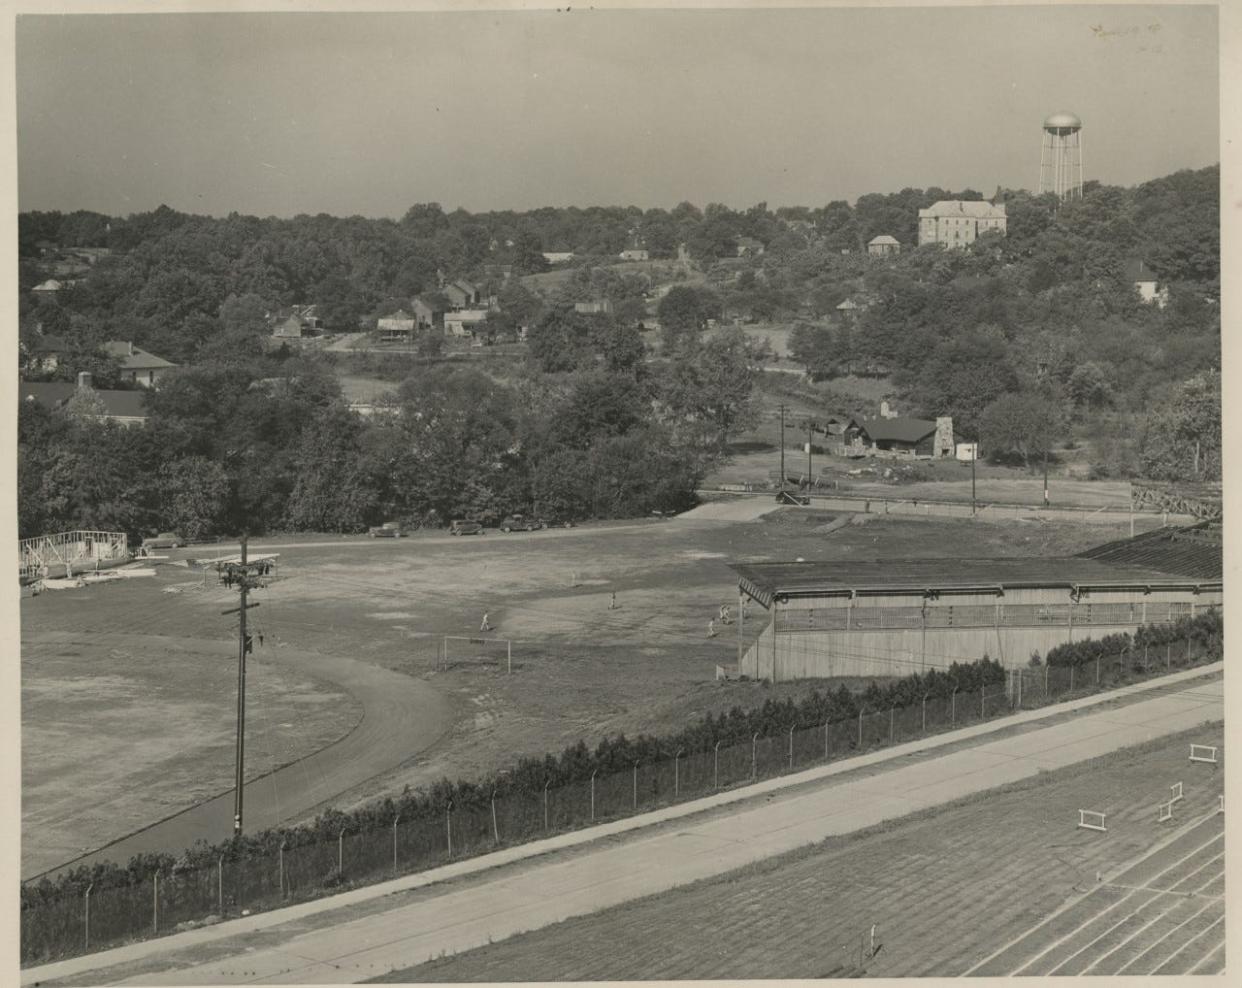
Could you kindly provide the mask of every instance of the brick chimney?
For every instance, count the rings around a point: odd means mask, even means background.
[[[77,385],[79,389],[92,389],[92,377],[91,372],[83,371],[78,373],[77,378]]]

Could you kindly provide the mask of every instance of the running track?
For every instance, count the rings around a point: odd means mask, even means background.
[[[1223,718],[1223,684],[1220,680],[1172,685],[1151,691],[1150,698],[1121,707],[1085,708],[1070,719],[907,765],[894,755],[888,772],[783,791],[765,787],[769,795],[723,812],[705,814],[622,840],[582,845],[588,834],[571,834],[489,856],[497,860],[521,860],[517,867],[479,876],[472,884],[421,894],[413,901],[395,893],[486,868],[484,857],[372,887],[365,898],[348,892],[336,908],[331,900],[297,906],[203,930],[23,971],[23,984],[42,983],[147,984],[339,983],[360,981],[694,881],[724,874],[747,864],[846,833]],[[691,803],[661,817],[672,820],[694,809]],[[546,853],[576,843],[579,849],[570,856]],[[931,748],[952,740],[947,734],[926,745]]]
[[[1225,969],[1225,908],[1224,815],[1212,814],[1136,860],[1116,876],[1103,881],[1087,895],[1067,905],[965,973],[978,976],[1141,975],[1218,974]]]
[[[286,666],[292,672],[331,682],[355,698],[363,708],[362,720],[347,736],[317,752],[246,784],[244,816],[246,831],[251,833],[275,826],[304,813],[370,779],[395,768],[435,743],[452,727],[452,705],[442,694],[420,680],[352,659],[290,649],[273,649],[268,664]],[[230,790],[90,853],[48,871],[49,876],[70,867],[110,860],[123,865],[134,854],[149,852],[181,853],[201,838],[213,843],[228,839],[232,833],[235,791]]]

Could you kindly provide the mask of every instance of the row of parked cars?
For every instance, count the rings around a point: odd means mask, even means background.
[[[497,527],[504,533],[519,531],[536,531],[548,528],[548,523],[544,520],[520,514],[514,514],[505,517]],[[451,522],[448,534],[456,536],[486,534],[486,529],[481,521],[469,519],[456,519]],[[370,528],[367,534],[372,538],[397,538],[406,536],[404,528],[400,522],[388,522],[383,525]],[[573,527],[572,522],[564,522],[563,527]]]
[[[546,529],[549,524],[543,520],[519,514],[505,516],[498,527],[501,532],[532,531]],[[146,549],[179,549],[188,544],[186,539],[174,532],[166,532],[143,539],[142,546]],[[451,522],[449,533],[456,536],[486,534],[486,529],[479,520],[456,519]],[[408,534],[401,522],[392,521],[368,529],[368,536],[372,538],[401,538]],[[564,522],[563,527],[573,527],[573,522]]]

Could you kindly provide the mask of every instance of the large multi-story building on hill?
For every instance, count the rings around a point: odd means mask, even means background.
[[[925,209],[919,209],[919,245],[938,243],[950,247],[964,247],[973,242],[981,234],[993,231],[999,232],[1002,236],[1006,234],[1007,222],[1005,206],[982,201],[942,200]]]

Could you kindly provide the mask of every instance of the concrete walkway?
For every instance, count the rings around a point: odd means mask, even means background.
[[[1223,717],[1223,683],[1201,678],[1222,669],[1216,664],[1100,695],[929,738],[595,828],[569,833],[318,901],[23,971],[22,984],[101,984],[332,983],[361,980],[708,877],[836,835],[846,833]],[[554,855],[436,895],[423,892],[414,903],[399,893],[590,842],[575,856]],[[1032,723],[1074,711],[1080,716],[1011,736],[982,741],[1018,723]],[[597,839],[692,815],[681,828],[666,827],[619,843]],[[982,743],[914,764],[899,765],[904,756],[954,745],[973,738]],[[893,769],[867,777],[806,787],[867,765],[889,763]],[[745,800],[750,803],[731,814],[701,814],[705,810]],[[1146,698],[1118,707],[1108,701],[1136,693]],[[391,906],[377,913],[375,899],[391,895]]]

